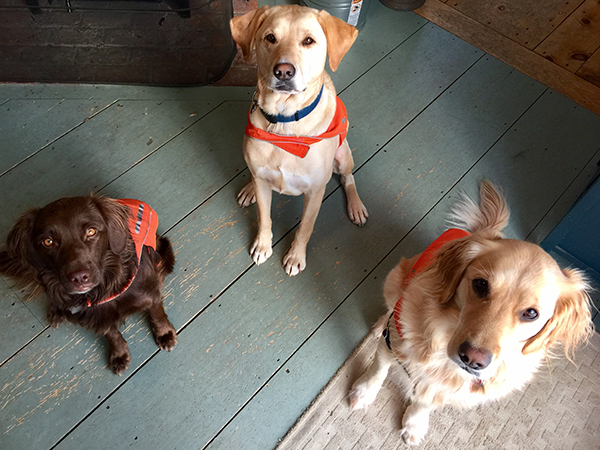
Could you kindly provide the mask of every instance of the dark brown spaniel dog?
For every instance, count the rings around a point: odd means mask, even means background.
[[[147,310],[158,348],[171,351],[177,342],[176,331],[168,319],[163,307],[161,292],[165,277],[174,270],[175,254],[168,239],[156,235],[158,220],[154,211],[146,204],[133,200],[115,200],[91,195],[86,197],[63,198],[41,208],[28,211],[19,218],[9,233],[5,250],[0,253],[0,273],[13,279],[18,287],[27,289],[32,297],[43,290],[49,302],[47,319],[54,328],[66,320],[105,336],[109,344],[109,366],[115,374],[122,374],[128,367],[131,360],[127,343],[117,328],[128,315]]]

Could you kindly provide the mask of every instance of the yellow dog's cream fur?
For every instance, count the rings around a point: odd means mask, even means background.
[[[355,40],[357,32],[355,28],[325,12],[295,5],[267,6],[232,19],[230,24],[233,37],[241,48],[245,57],[249,58],[255,48],[258,66],[258,83],[255,96],[256,105],[268,114],[289,116],[311,104],[324,86],[323,95],[316,107],[309,115],[295,122],[270,123],[256,107],[251,113],[250,120],[254,126],[275,134],[295,136],[317,136],[326,131],[335,113],[336,91],[324,67],[328,56],[331,69],[336,70],[341,60]],[[244,157],[253,179],[237,195],[240,206],[248,206],[256,201],[258,209],[258,233],[250,252],[256,264],[264,262],[272,253],[272,238],[270,213],[272,190],[289,195],[304,195],[304,208],[301,222],[292,245],[283,261],[287,275],[294,276],[306,267],[306,247],[313,230],[327,184],[333,172],[339,173],[347,198],[349,216],[354,223],[362,226],[366,221],[368,214],[357,193],[352,172],[354,162],[346,139],[340,147],[338,136],[313,144],[305,158],[299,158],[269,143],[245,136],[243,146]],[[276,76],[277,69],[283,64],[288,68],[293,67],[293,75],[284,81]]]
[[[404,413],[401,434],[405,442],[419,444],[427,433],[430,411],[445,404],[468,407],[499,398],[526,385],[555,342],[561,342],[568,357],[576,345],[587,338],[592,328],[587,283],[577,270],[561,270],[553,259],[537,245],[517,240],[503,239],[501,232],[508,222],[509,212],[504,198],[490,182],[481,183],[479,206],[466,196],[453,209],[451,219],[455,225],[472,233],[467,237],[447,243],[439,251],[430,267],[405,285],[406,275],[419,255],[409,260],[403,259],[387,277],[384,287],[384,297],[391,313],[398,298],[403,297],[401,317],[403,341],[393,325],[389,327],[392,352],[388,348],[385,339],[380,339],[374,360],[365,374],[353,384],[349,401],[353,408],[366,408],[375,398],[391,365],[400,362],[406,369],[407,394],[411,402]],[[380,330],[388,324],[389,312],[378,323]]]

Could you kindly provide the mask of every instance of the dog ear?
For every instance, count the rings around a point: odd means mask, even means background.
[[[431,269],[433,272],[436,285],[432,286],[440,303],[444,303],[450,300],[454,294],[468,266],[477,253],[476,244],[470,236],[465,238],[454,240],[442,246],[436,255]]]
[[[557,301],[553,315],[539,332],[528,340],[521,351],[524,355],[542,350],[546,351],[556,342],[561,342],[564,346],[565,355],[571,360],[572,352],[579,343],[587,340],[593,331],[592,327],[590,306],[591,302],[587,292],[589,286],[581,272],[574,269],[563,269],[565,277],[562,281],[561,292]]]
[[[6,243],[6,249],[0,253],[0,273],[13,279],[20,288],[26,287],[30,289],[37,284],[37,271],[42,269],[44,266],[35,249],[35,244],[33,235],[33,227],[40,209],[33,209],[25,213],[19,217],[9,232]]]
[[[353,26],[336,17],[332,16],[327,12],[323,10],[318,13],[318,20],[325,34],[327,41],[327,49],[329,60],[329,64],[333,72],[336,71],[342,59],[353,44],[359,31]]]
[[[130,212],[129,208],[112,199],[92,195],[90,198],[92,202],[99,210],[108,228],[108,240],[110,248],[113,253],[120,254],[125,250],[128,239],[130,235],[128,223]]]
[[[255,35],[258,29],[263,22],[265,17],[265,14],[270,7],[266,5],[258,9],[247,13],[241,16],[237,16],[230,19],[230,28],[234,41],[239,45],[242,50],[244,58],[247,61],[251,58],[253,49],[255,45]]]

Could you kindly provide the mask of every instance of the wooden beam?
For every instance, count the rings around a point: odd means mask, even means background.
[[[600,115],[600,88],[548,60],[532,51],[498,33],[438,0],[427,0],[424,6],[414,11],[419,15],[522,72],[596,113]]]

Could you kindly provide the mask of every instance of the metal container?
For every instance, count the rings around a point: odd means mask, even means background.
[[[365,24],[368,7],[371,0],[300,0],[300,4],[320,10],[325,10],[330,14],[341,19],[360,30]]]

